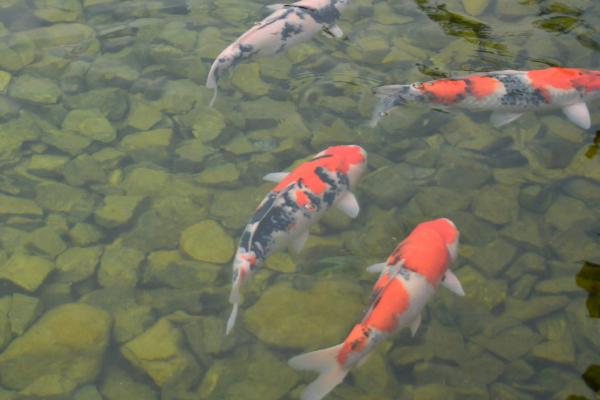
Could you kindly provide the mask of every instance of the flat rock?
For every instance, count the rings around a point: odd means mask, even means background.
[[[145,258],[145,254],[136,249],[121,247],[108,247],[105,251],[102,257],[98,274],[98,283],[103,287],[114,287],[131,288],[136,286],[139,278],[139,269],[142,262]]]
[[[70,247],[57,258],[56,263],[56,269],[55,273],[57,281],[64,282],[78,282],[88,278],[94,274],[103,250],[99,245],[94,247]]]
[[[35,202],[30,199],[22,198],[0,194],[0,216],[14,215],[25,216],[43,216],[43,210],[37,206]]]
[[[168,319],[161,319],[148,330],[125,344],[121,348],[121,353],[132,365],[148,374],[159,387],[179,381],[188,381],[189,384],[193,383],[200,370],[192,355],[183,348],[183,335]]]
[[[126,224],[130,222],[139,206],[144,199],[144,196],[126,195],[110,195],[105,197],[103,206],[97,209],[94,214],[95,220],[98,224],[106,228],[115,228]]]
[[[45,258],[16,253],[0,267],[0,279],[5,279],[30,292],[34,292],[42,283],[54,268],[53,264]]]
[[[10,89],[10,96],[16,99],[39,104],[55,104],[58,100],[61,92],[55,82],[46,78],[40,78],[25,74],[15,79]]]
[[[77,109],[69,112],[63,122],[63,128],[77,133],[88,138],[102,142],[108,143],[112,141],[116,138],[116,132],[114,128],[105,116],[97,109]]]
[[[358,285],[347,281],[333,280],[319,280],[309,290],[299,290],[286,283],[276,284],[270,287],[262,294],[257,302],[242,314],[247,329],[258,337],[262,341],[274,346],[299,348],[307,350],[320,348],[337,343],[346,335],[364,306],[362,291]],[[269,324],[269,322],[277,319],[278,324]],[[290,309],[296,310],[291,314]]]
[[[109,341],[111,318],[108,313],[100,309],[83,304],[65,304],[50,310],[23,335],[15,339],[0,356],[0,381],[4,387],[26,391],[45,382],[60,382],[60,394],[67,397],[78,385],[95,380],[101,370],[102,360]]]

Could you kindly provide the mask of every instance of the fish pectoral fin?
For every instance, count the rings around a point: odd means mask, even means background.
[[[336,201],[335,206],[347,215],[352,218],[356,218],[360,212],[360,208],[357,200],[354,194],[350,192],[346,192],[343,196]]]
[[[442,278],[441,285],[448,289],[452,292],[460,296],[464,296],[465,294],[464,290],[460,282],[456,276],[451,270],[447,270]]]
[[[271,11],[275,11],[286,7],[289,7],[289,4],[281,3],[275,3],[277,4],[266,5],[266,8]]]
[[[262,178],[263,180],[271,182],[278,183],[284,179],[288,174],[289,176],[289,172],[273,172],[275,173],[270,173],[266,175]]]
[[[335,24],[324,27],[324,31],[334,37],[339,39],[344,38],[345,35],[341,28],[336,24]]]
[[[299,254],[302,251],[309,236],[309,232],[310,231],[306,230],[296,237],[290,242],[289,247],[290,251],[295,254]]]
[[[411,335],[414,337],[421,323],[422,319],[421,313],[415,317],[415,319],[411,322],[410,327]]]
[[[588,108],[585,102],[581,102],[564,107],[563,106],[562,110],[569,120],[575,124],[583,129],[589,129],[591,125],[591,120]]]
[[[510,123],[516,120],[522,116],[522,113],[515,112],[493,111],[490,117],[490,121],[492,125],[496,128],[498,128]]]
[[[387,264],[385,263],[379,263],[371,265],[365,269],[371,273],[378,273],[382,272],[385,268]]]

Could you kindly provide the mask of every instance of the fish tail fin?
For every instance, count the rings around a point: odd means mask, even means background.
[[[374,127],[377,125],[381,117],[387,115],[388,111],[394,107],[405,103],[406,101],[403,94],[409,90],[409,85],[385,85],[387,86],[382,86],[375,89],[375,94],[378,99],[378,101],[374,109],[369,126]]]
[[[233,283],[229,298],[229,302],[233,305],[231,313],[227,321],[226,328],[226,336],[230,333],[233,328],[235,324],[239,308],[241,283],[240,275],[238,275],[236,279]]]
[[[232,309],[231,313],[227,321],[226,328],[226,335],[230,335],[229,334],[232,330],[235,324],[239,308],[239,303],[234,303]]]
[[[313,370],[319,372],[319,377],[308,386],[301,395],[301,400],[320,400],[325,396],[343,381],[349,370],[338,363],[337,357],[344,343],[332,347],[296,356],[290,359],[287,363],[293,368],[299,370]]]

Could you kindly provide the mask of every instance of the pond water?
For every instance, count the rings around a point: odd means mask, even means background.
[[[415,338],[406,331],[383,343],[366,364],[356,369],[326,398],[354,400],[403,399],[594,399],[600,389],[600,322],[599,318],[600,208],[600,101],[589,103],[593,127],[586,131],[570,123],[560,112],[530,113],[498,130],[489,125],[489,113],[446,112],[412,104],[393,111],[374,128],[368,126],[375,100],[372,89],[380,85],[420,81],[474,72],[559,66],[600,69],[600,1],[500,0],[401,1],[352,0],[338,23],[348,37],[340,40],[320,35],[275,57],[250,59],[222,78],[214,108],[207,107],[214,93],[204,86],[210,65],[221,50],[269,12],[262,2],[247,0],[29,0],[0,0],[0,399],[296,399],[315,374],[292,371],[285,362],[293,355],[340,343],[366,307],[375,277],[364,270],[368,265],[385,260],[397,243],[422,221],[444,216],[454,220],[462,235],[459,257],[453,268],[466,291],[463,299],[441,288],[427,307]],[[293,164],[333,144],[359,144],[369,152],[369,169],[356,190],[362,213],[354,221],[333,209],[313,230],[301,254],[275,253],[246,289],[235,332],[225,338],[233,251],[245,223],[273,184],[260,181],[264,174],[287,169]]]

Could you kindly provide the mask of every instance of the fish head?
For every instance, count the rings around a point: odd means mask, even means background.
[[[344,173],[348,176],[350,189],[354,187],[360,179],[366,170],[367,162],[367,153],[361,146],[355,145],[340,145],[330,147],[319,153],[313,158],[316,159],[322,158],[325,163],[331,165],[331,161],[326,158],[332,158],[338,162],[336,167],[339,171]]]
[[[331,0],[332,5],[341,13],[348,5],[349,4],[349,0]]]
[[[578,89],[583,91],[587,94],[593,97],[600,97],[600,71],[590,70],[579,70],[579,76],[573,79],[573,85]]]
[[[444,276],[448,268],[457,256],[458,243],[459,239],[459,232],[453,222],[446,218],[441,218],[420,223],[399,246],[399,247],[393,254],[398,259],[402,259],[406,268],[415,272],[423,276],[436,288]]]

